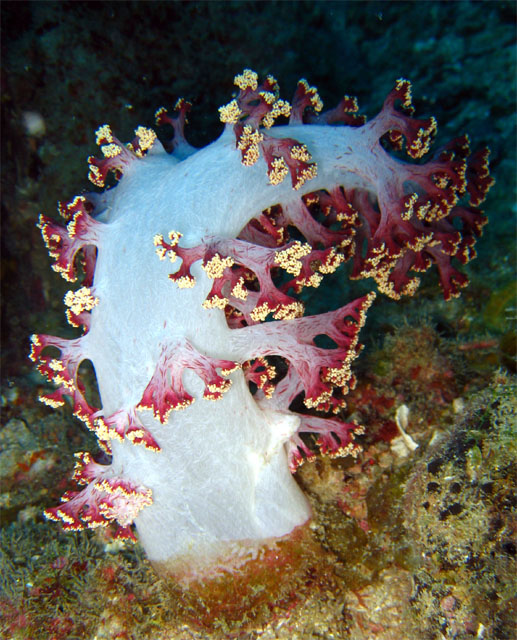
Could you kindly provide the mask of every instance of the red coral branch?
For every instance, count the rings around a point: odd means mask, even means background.
[[[298,229],[312,246],[335,247],[344,248],[351,245],[355,232],[356,217],[341,218],[341,229],[337,230],[333,230],[329,229],[315,219],[311,213],[309,208],[303,199],[295,199],[285,204],[283,208],[283,214],[287,224],[291,224]],[[329,207],[331,202],[336,202],[329,193],[326,198],[326,203]],[[312,201],[316,202],[317,195],[315,195]]]
[[[358,106],[356,98],[345,95],[335,108],[326,111],[318,115],[308,114],[306,121],[311,124],[328,124],[326,125],[342,124],[355,127],[363,125],[366,121],[366,116],[357,114]]]
[[[75,455],[78,460],[74,472],[74,480],[79,484],[86,484],[86,488],[78,492],[70,491],[63,495],[61,504],[57,507],[46,509],[44,513],[47,518],[54,521],[62,521],[64,530],[82,530],[86,528],[95,528],[99,526],[106,526],[113,522],[119,524],[115,537],[123,539],[128,538],[135,540],[135,536],[131,530],[130,526],[141,509],[153,503],[151,490],[123,478],[113,476],[111,467],[95,463],[89,453],[79,453]]]
[[[294,368],[290,367],[284,377],[275,385],[270,382],[274,377],[274,371],[272,376],[265,380],[265,389],[256,393],[261,406],[282,413],[295,413],[300,419],[300,423],[295,433],[291,436],[286,444],[289,467],[293,474],[303,462],[315,460],[315,453],[302,438],[301,434],[317,435],[316,443],[322,453],[333,457],[351,455],[356,456],[361,448],[354,442],[355,436],[365,432],[362,427],[353,422],[344,422],[336,418],[311,416],[290,410],[293,401],[303,392],[303,382]],[[332,397],[328,406],[332,405],[335,412],[344,406],[344,401],[338,397]],[[261,368],[270,367],[263,357],[257,360],[267,363]]]
[[[380,139],[384,134],[388,134],[388,139],[394,148],[401,148],[401,138],[404,137],[406,142],[406,151],[411,158],[419,158],[427,153],[437,129],[436,120],[432,117],[428,119],[416,119],[411,117],[414,110],[412,105],[411,90],[411,83],[404,79],[398,79],[394,88],[387,97],[379,114],[365,125],[374,137]],[[400,103],[401,110],[395,108],[396,103]]]
[[[260,213],[248,223],[240,233],[238,239],[244,240],[261,246],[270,247],[279,246],[286,243],[288,239],[287,224],[280,205],[276,205]]]
[[[257,73],[247,69],[241,74],[235,77],[234,82],[240,89],[238,97],[220,109],[221,121],[233,126],[237,147],[241,152],[243,165],[250,166],[256,163],[261,151],[267,163],[267,173],[271,184],[279,184],[290,173],[293,188],[298,189],[308,180],[316,176],[317,169],[306,146],[292,138],[277,139],[265,133],[262,127],[269,129],[278,117],[291,115],[291,108],[289,103],[278,98],[278,86],[276,81],[271,75],[259,86]],[[319,105],[313,90],[305,83],[303,90],[307,96],[312,95],[313,106]],[[294,118],[298,117],[304,99],[301,95]]]
[[[316,114],[321,111],[323,104],[315,87],[311,87],[305,79],[301,79],[298,83],[292,102],[292,107],[289,124],[300,124],[304,122],[310,114]]]
[[[77,272],[75,264],[75,257],[79,250],[83,249],[83,259],[85,264],[86,284],[90,283],[93,279],[94,263],[94,254],[86,249],[91,245],[98,246],[102,232],[102,223],[95,221],[87,212],[92,209],[85,196],[77,196],[71,202],[59,205],[59,209],[62,215],[70,221],[65,228],[55,223],[48,217],[41,215],[38,224],[51,258],[55,260],[52,268],[63,276],[66,280],[74,282],[77,278]]]
[[[153,451],[160,451],[160,447],[148,430],[144,426],[136,414],[135,408],[128,410],[120,410],[109,416],[99,415],[94,415],[94,423],[97,436],[100,440],[105,441],[114,440],[123,441],[124,437],[134,444],[141,444],[146,448]]]
[[[90,172],[88,177],[93,184],[99,187],[104,187],[107,175],[110,171],[114,173],[116,179],[119,180],[126,169],[132,165],[136,160],[143,157],[154,144],[157,136],[153,130],[142,127],[136,128],[134,140],[126,145],[120,142],[113,134],[109,125],[103,125],[96,132],[96,142],[100,147],[105,158],[99,159],[91,155],[88,159]]]
[[[231,381],[225,377],[239,366],[236,362],[228,360],[212,358],[197,351],[187,340],[180,343],[163,347],[154,373],[142,396],[137,408],[152,409],[154,415],[163,424],[167,421],[169,413],[173,410],[183,409],[193,403],[194,399],[185,389],[182,380],[182,374],[185,369],[193,370],[205,382],[204,399],[218,400],[231,387]],[[221,369],[221,374],[217,373],[217,369]]]
[[[162,107],[156,111],[155,116],[157,125],[161,126],[167,124],[172,125],[174,132],[174,137],[166,147],[167,151],[171,152],[174,156],[181,160],[187,157],[197,150],[186,141],[184,130],[185,126],[188,122],[187,116],[193,106],[190,102],[180,97],[176,103],[174,110],[177,116],[171,119],[166,108]]]
[[[364,323],[366,311],[374,299],[374,294],[368,294],[335,311],[315,316],[309,316],[288,321],[273,322],[242,329],[239,333],[247,359],[269,355],[279,355],[285,358],[295,370],[301,380],[305,394],[304,402],[307,407],[327,410],[332,407],[331,397],[335,388],[346,394],[351,377],[350,364],[357,354],[358,346],[358,333]],[[337,346],[331,349],[316,346],[315,337],[325,335],[333,341]]]
[[[160,259],[168,257],[174,262],[178,256],[183,260],[178,270],[169,276],[181,287],[193,286],[195,279],[190,270],[193,263],[200,260],[207,275],[214,280],[214,284],[204,303],[204,307],[225,309],[228,304],[240,311],[249,325],[263,320],[271,313],[276,320],[303,316],[303,304],[286,294],[291,287],[297,292],[304,286],[318,286],[323,274],[334,272],[344,258],[333,248],[322,250],[312,250],[310,245],[295,241],[278,248],[263,247],[237,239],[219,238],[208,238],[194,248],[184,248],[177,246],[182,234],[172,231],[168,234],[171,242],[166,242],[160,234],[154,240]],[[277,268],[296,277],[279,288],[273,283],[272,272]],[[247,285],[255,281],[257,291]]]
[[[94,415],[98,410],[90,405],[86,400],[84,394],[85,389],[78,377],[78,369],[81,362],[87,357],[82,346],[82,338],[68,340],[48,335],[36,334],[31,337],[31,348],[30,359],[37,364],[38,371],[44,375],[48,381],[52,382],[58,386],[56,392],[40,395],[40,400],[53,407],[62,406],[64,402],[64,396],[71,397],[74,408],[74,415],[83,421],[91,430],[95,431],[95,426],[93,421]],[[53,347],[59,350],[61,354],[60,358],[41,353],[48,347]]]

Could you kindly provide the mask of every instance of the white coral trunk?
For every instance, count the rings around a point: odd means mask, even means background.
[[[267,206],[301,195],[293,191],[288,181],[275,187],[268,184],[263,161],[246,168],[240,162],[232,132],[180,163],[165,154],[151,155],[129,168],[100,219],[107,223],[98,251],[93,289],[99,298],[84,345],[87,357],[94,363],[105,416],[137,406],[154,372],[161,350],[187,338],[199,352],[212,357],[243,360],[243,353],[221,310],[201,307],[212,283],[197,263],[192,270],[198,283],[192,288],[180,288],[167,277],[180,265],[157,259],[152,236],[174,230],[183,233],[182,246],[194,246],[208,235],[236,236],[248,220]],[[183,378],[186,389],[196,400],[191,406],[171,412],[165,425],[153,418],[151,410],[139,410],[138,416],[162,449],[158,453],[126,442],[112,442],[114,473],[153,490],[153,505],[142,510],[135,521],[140,539],[152,562],[173,562],[191,554],[225,554],[225,544],[234,541],[257,542],[287,534],[310,517],[309,504],[289,472],[283,445],[297,428],[298,417],[261,410],[253,398],[240,370],[230,375],[234,385],[217,401],[203,399],[203,384],[194,372],[186,371]],[[356,131],[300,126],[284,131],[304,141],[308,136],[322,159],[318,165],[319,176],[309,184],[312,191],[318,182],[332,184],[338,160],[334,154],[345,146],[341,138]],[[331,140],[331,149],[324,150],[325,143]]]

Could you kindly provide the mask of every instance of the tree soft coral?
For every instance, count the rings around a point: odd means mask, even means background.
[[[427,154],[437,125],[433,119],[413,119],[409,83],[399,79],[379,113],[370,123],[357,114],[356,101],[346,95],[337,107],[324,113],[317,91],[303,79],[298,85],[292,106],[280,99],[276,81],[270,76],[260,85],[256,73],[246,70],[234,79],[240,94],[219,111],[225,129],[217,141],[197,151],[185,139],[183,128],[190,105],[180,99],[172,116],[163,108],[157,112],[158,125],[172,125],[175,137],[162,145],[152,130],[139,127],[132,142],[124,146],[105,124],[96,134],[104,159],[89,158],[91,182],[102,188],[111,172],[119,184],[101,193],[81,195],[59,206],[66,228],[41,215],[39,225],[54,263],[53,268],[71,282],[82,276],[82,287],[65,297],[69,322],[85,332],[73,341],[46,335],[33,335],[31,358],[56,389],[41,398],[53,407],[71,398],[75,413],[97,436],[112,463],[100,465],[87,454],[79,454],[74,478],[84,488],[64,495],[62,504],[45,512],[70,530],[115,523],[119,538],[133,537],[132,522],[151,561],[164,573],[186,580],[242,566],[274,541],[291,533],[310,518],[309,504],[291,475],[300,463],[315,456],[309,433],[324,454],[345,455],[358,451],[353,439],[362,427],[342,419],[346,393],[352,384],[351,363],[359,351],[358,335],[374,293],[323,314],[304,317],[304,306],[297,296],[303,287],[318,287],[323,277],[350,259],[354,278],[373,278],[382,292],[394,298],[414,293],[420,281],[416,274],[436,264],[445,298],[457,295],[467,280],[453,265],[453,259],[465,264],[474,254],[473,245],[486,220],[477,207],[490,187],[486,149],[470,157],[466,136],[449,143],[425,163],[403,162],[394,150],[403,150],[414,160]],[[77,371],[83,359],[93,362],[103,407],[91,407]],[[458,204],[461,197],[470,195],[470,204]],[[331,347],[319,346],[324,335]]]

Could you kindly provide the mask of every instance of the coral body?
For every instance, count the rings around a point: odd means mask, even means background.
[[[97,464],[89,454],[79,454],[74,478],[86,487],[64,495],[62,504],[45,512],[48,518],[62,521],[66,530],[116,523],[118,537],[133,538],[132,522],[151,561],[163,571],[183,579],[237,566],[256,556],[264,545],[291,532],[311,518],[308,503],[290,474],[315,452],[299,434],[315,434],[320,450],[335,456],[357,452],[354,436],[361,427],[341,420],[345,394],[354,381],[349,366],[359,350],[358,335],[374,293],[327,313],[303,318],[304,306],[295,296],[304,286],[318,286],[322,278],[348,259],[353,260],[353,277],[374,277],[380,290],[394,298],[415,292],[419,278],[409,274],[436,264],[446,299],[457,294],[467,279],[451,265],[452,257],[466,263],[486,219],[476,207],[490,186],[486,149],[470,157],[466,137],[453,141],[425,164],[404,163],[389,150],[405,148],[412,159],[426,154],[436,127],[434,120],[412,119],[409,82],[399,80],[376,118],[367,123],[358,115],[355,100],[345,97],[335,109],[322,113],[318,93],[304,81],[299,82],[292,106],[279,98],[276,82],[270,77],[260,86],[255,73],[246,70],[234,79],[240,94],[220,111],[225,127],[219,139],[199,151],[190,146],[182,133],[189,105],[181,99],[172,118],[163,107],[157,113],[157,123],[173,125],[175,138],[162,146],[151,129],[138,128],[133,142],[123,146],[105,125],[96,134],[105,158],[90,158],[90,180],[102,188],[110,171],[119,183],[101,193],[82,195],[58,208],[68,222],[65,229],[42,215],[39,224],[57,271],[73,282],[80,274],[83,286],[65,297],[69,322],[85,331],[74,341],[34,334],[31,357],[57,389],[41,398],[52,406],[62,405],[66,396],[72,399],[75,414],[97,435],[101,446],[112,456],[110,465]],[[88,401],[77,370],[83,359],[93,362],[103,406],[97,409]],[[325,335],[334,346],[319,347],[314,338]],[[460,207],[458,200],[468,193],[471,204]],[[279,116],[290,122],[271,127]]]

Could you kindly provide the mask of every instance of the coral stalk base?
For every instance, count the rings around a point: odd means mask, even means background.
[[[321,548],[314,540],[308,524],[296,528],[290,535],[274,540],[261,548],[256,558],[249,560],[234,570],[196,580],[188,579],[188,587],[182,579],[178,584],[178,563],[172,567],[173,573],[169,573],[171,566],[166,563],[153,565],[160,575],[164,576],[165,583],[172,596],[171,601],[175,616],[196,627],[209,632],[219,629],[223,638],[237,637],[248,628],[257,628],[273,617],[285,617],[301,602],[326,590],[337,588],[332,570],[332,557]],[[184,575],[190,575],[192,567],[184,565]]]

